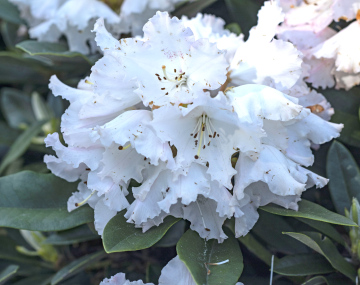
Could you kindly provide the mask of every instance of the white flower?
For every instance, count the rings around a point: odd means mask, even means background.
[[[243,236],[253,227],[258,218],[257,208],[268,203],[275,203],[287,208],[295,209],[303,191],[312,186],[323,187],[327,181],[302,167],[312,165],[314,158],[310,148],[311,144],[321,144],[338,136],[342,126],[327,122],[320,117],[330,116],[331,108],[320,94],[310,91],[302,79],[307,75],[307,67],[292,44],[273,39],[277,25],[283,17],[280,7],[268,2],[259,14],[259,25],[252,30],[250,38],[246,43],[223,30],[223,21],[199,16],[194,20],[170,18],[167,13],[158,12],[145,26],[143,39],[124,39],[119,42],[105,29],[103,19],[98,20],[95,26],[96,40],[105,55],[92,67],[92,73],[74,89],[64,85],[55,76],[51,78],[50,86],[55,96],[61,96],[71,102],[62,119],[61,129],[66,146],[61,145],[58,134],[49,135],[45,142],[56,151],[57,157],[47,155],[44,160],[53,173],[70,181],[81,180],[77,191],[69,200],[67,209],[72,210],[86,203],[95,209],[95,227],[101,235],[107,222],[119,211],[126,209],[126,218],[144,231],[163,222],[164,218],[169,215],[189,220],[191,229],[197,231],[202,238],[222,241],[227,237],[222,229],[225,220],[235,217],[235,237]],[[267,66],[262,66],[250,52],[251,47],[256,51],[261,51],[257,44],[271,48],[273,57]],[[241,44],[234,59],[218,49],[224,38],[230,39],[229,49],[234,51],[235,41]],[[142,185],[131,189],[135,199],[130,205],[127,198],[131,178]],[[210,30],[206,21],[219,23]],[[271,73],[272,67],[277,65],[276,73]],[[282,51],[289,62],[283,61]],[[245,70],[242,61],[251,69]],[[198,28],[195,37],[192,29]]]
[[[10,0],[18,6],[21,12],[21,16],[27,21],[30,27],[29,32],[31,38],[38,39],[39,41],[58,42],[63,34],[67,39],[70,51],[75,51],[85,54],[94,53],[97,49],[91,29],[97,18],[101,17],[105,19],[110,28],[114,28],[116,24],[120,23],[120,18],[105,4],[97,0],[57,0],[45,1],[31,0]],[[121,31],[113,30],[114,34],[117,34]],[[87,44],[88,40],[90,45],[90,50]]]
[[[136,281],[130,281],[125,278],[125,274],[123,273],[118,273],[110,278],[106,278],[98,285],[155,285],[152,283],[142,283],[144,282],[140,280]]]
[[[287,11],[284,22],[278,30],[278,37],[284,40],[289,40],[301,50],[305,56],[304,60],[310,67],[306,81],[310,83],[315,87],[332,87],[349,89],[354,86],[360,84],[360,74],[357,62],[359,61],[359,53],[360,43],[356,35],[360,32],[359,19],[337,33],[328,26],[333,20],[337,21],[342,20],[350,21],[358,17],[358,12],[360,8],[360,0],[338,0],[334,1],[326,0],[315,1],[299,2]]]
[[[226,79],[227,64],[224,53],[206,39],[200,39],[195,41],[192,31],[184,26],[178,18],[169,18],[167,13],[158,12],[144,27],[144,36],[142,41],[133,38],[121,40],[120,44],[115,45],[111,42],[101,43],[101,48],[117,62],[119,68],[125,68],[128,78],[138,78],[138,88],[135,92],[139,95],[145,106],[156,107],[171,103],[178,105],[182,103],[191,103],[195,98],[204,94],[205,90],[217,90]],[[99,37],[103,34],[110,37],[99,20],[95,28]],[[114,67],[106,67],[103,69],[111,69]]]
[[[121,7],[121,11],[120,15],[121,21],[120,25],[121,25],[126,33],[131,32],[133,36],[141,35],[144,24],[148,21],[148,19],[154,15],[158,11],[168,11],[170,12],[174,10],[176,4],[181,2],[184,0],[125,0]]]

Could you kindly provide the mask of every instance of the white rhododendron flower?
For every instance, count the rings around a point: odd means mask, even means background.
[[[306,77],[306,81],[310,83],[315,87],[331,87],[348,89],[360,83],[360,74],[359,65],[354,63],[359,62],[359,56],[360,42],[357,36],[360,31],[360,0],[326,0],[298,1],[289,5],[288,1],[284,0],[280,0],[281,5],[288,7],[284,21],[278,29],[277,36],[281,39],[292,42],[304,55],[304,61],[309,67]],[[356,20],[341,31],[337,32],[328,26],[333,21],[341,21],[339,20],[351,21]]]
[[[186,219],[202,238],[222,241],[227,238],[221,227],[226,219],[235,218],[235,233],[237,237],[246,235],[258,219],[257,207],[272,203],[296,210],[303,191],[313,186],[323,187],[328,181],[304,168],[313,164],[314,158],[310,146],[322,144],[338,136],[342,126],[328,122],[331,109],[323,96],[309,89],[303,81],[307,70],[300,52],[290,43],[274,39],[277,25],[282,21],[283,13],[275,3],[267,2],[259,14],[259,24],[252,30],[248,42],[224,30],[222,21],[210,16],[199,15],[194,19],[170,18],[167,12],[158,12],[144,25],[144,37],[116,40],[105,28],[103,18],[95,23],[96,41],[105,55],[93,66],[90,76],[80,82],[77,88],[70,88],[53,76],[49,84],[55,96],[61,96],[71,102],[63,117],[61,126],[62,136],[67,146],[62,145],[57,134],[49,135],[45,143],[55,150],[57,157],[47,155],[44,160],[53,173],[69,181],[81,180],[77,192],[68,200],[68,211],[87,203],[95,209],[95,228],[102,235],[106,223],[121,210],[126,209],[126,220],[145,231],[160,224],[169,215]],[[132,179],[142,185],[132,188],[132,204],[128,203],[128,189]],[[259,45],[271,51],[271,60],[260,54],[265,52]]]
[[[63,34],[67,39],[70,51],[74,51],[86,54],[93,53],[98,49],[94,40],[94,35],[91,31],[97,18],[101,17],[104,18],[108,26],[115,35],[119,34],[119,29],[115,30],[115,24],[118,25],[120,21],[120,17],[105,4],[98,0],[51,0],[47,1],[31,0],[9,0],[20,8],[21,17],[26,20],[30,28],[29,33],[30,37],[40,41],[57,42]]]
[[[159,285],[196,285],[196,284],[188,269],[178,256],[169,261],[167,265],[162,269],[161,274],[159,278]],[[140,280],[131,282],[125,278],[125,273],[119,273],[109,278],[105,278],[99,285],[155,285],[152,283],[144,283]],[[234,285],[244,285],[242,282],[238,282]]]
[[[131,32],[133,36],[142,35],[142,29],[144,25],[148,20],[151,17],[158,11],[171,11],[175,10],[175,5],[179,3],[183,2],[183,0],[125,0],[122,5],[120,14],[121,22],[121,27],[125,33]]]

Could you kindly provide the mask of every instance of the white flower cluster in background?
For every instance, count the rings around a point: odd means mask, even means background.
[[[159,285],[196,285],[196,284],[188,269],[178,256],[169,261],[169,263],[162,269],[161,274],[159,278]],[[152,283],[144,283],[140,280],[131,282],[125,278],[125,273],[119,273],[109,278],[105,278],[99,285],[155,285]],[[239,282],[234,285],[244,285],[243,283]]]
[[[118,41],[106,30],[102,18],[95,24],[96,40],[104,55],[93,67],[90,76],[79,83],[76,89],[61,83],[54,75],[49,85],[55,96],[61,96],[71,102],[62,118],[61,129],[63,138],[67,146],[63,145],[57,133],[49,135],[45,142],[56,151],[57,156],[46,156],[45,161],[52,173],[69,181],[81,179],[78,190],[68,201],[69,212],[86,203],[95,209],[95,228],[102,235],[106,223],[121,210],[126,209],[126,219],[145,231],[160,224],[169,215],[186,219],[202,238],[222,241],[227,237],[221,228],[225,220],[235,217],[235,237],[246,235],[258,219],[257,207],[272,203],[296,210],[303,191],[312,186],[323,187],[328,181],[303,167],[311,166],[314,160],[310,144],[322,144],[338,136],[342,126],[328,122],[333,110],[322,95],[308,88],[303,79],[307,70],[302,60],[302,54],[290,43],[274,39],[277,27],[285,15],[275,2],[267,1],[259,13],[258,25],[252,29],[248,40],[224,30],[224,22],[216,17],[199,15],[193,19],[170,18],[167,12],[159,12],[144,25],[144,38],[129,38]],[[142,184],[132,188],[132,193],[127,192],[132,179]],[[130,205],[126,195],[132,195],[134,200]]]
[[[158,11],[171,11],[175,10],[175,5],[179,3],[184,2],[184,0],[126,0],[122,3],[120,14],[122,30],[126,33],[131,32],[132,36],[142,35],[142,29],[145,23]]]
[[[288,40],[294,44],[304,55],[304,62],[309,65],[306,81],[310,83],[315,87],[320,87],[324,88],[328,87],[343,88],[347,90],[356,85],[360,84],[360,0],[310,0],[312,1],[278,0],[286,11],[285,20],[279,29],[277,36],[284,40]],[[341,20],[352,22],[348,26],[338,32],[329,27],[330,23]]]
[[[9,0],[18,6],[22,18],[25,19],[29,27],[29,37],[40,41],[53,42],[58,42],[61,36],[65,36],[68,42],[69,50],[86,54],[93,53],[98,49],[94,40],[94,35],[91,31],[97,18],[102,17],[104,18],[108,27],[112,31],[114,35],[118,35],[120,31],[114,29],[120,22],[120,17],[102,2],[97,0],[51,0],[47,1],[35,0]]]
[[[65,36],[68,42],[69,50],[86,54],[93,53],[99,50],[94,39],[95,34],[91,32],[96,20],[100,17],[104,19],[108,30],[117,38],[122,33],[132,33],[134,36],[142,34],[142,28],[149,18],[153,16],[158,10],[163,11],[174,11],[176,3],[182,2],[184,0],[124,0],[121,6],[120,15],[116,14],[112,9],[100,0],[50,0],[46,1],[32,0],[9,0],[18,6],[22,17],[27,23],[29,27],[29,37],[44,42],[58,42],[61,36]]]

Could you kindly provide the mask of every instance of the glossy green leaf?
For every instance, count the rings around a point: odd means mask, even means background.
[[[282,234],[284,231],[288,232],[294,231],[294,228],[287,223],[283,217],[276,215],[271,214],[264,211],[260,211],[260,215],[259,219],[250,233],[254,234],[262,240],[268,245],[273,248],[277,251],[289,254],[290,253],[303,253],[309,251],[307,247],[298,243],[291,238]],[[271,235],[268,233],[271,232]]]
[[[5,84],[14,83],[18,83],[22,84],[26,83],[39,84],[48,84],[49,79],[52,73],[45,69],[43,65],[39,62],[35,61],[31,59],[27,59],[18,54],[7,52],[0,52],[0,83],[7,83]]]
[[[0,19],[2,19],[9,22],[17,24],[24,24],[24,21],[20,18],[20,14],[16,6],[8,1],[9,0],[0,0]]]
[[[345,143],[353,146],[360,147],[360,124],[358,115],[358,111],[360,104],[360,88],[357,86],[349,90],[344,90],[326,89],[321,91],[335,109],[335,114],[332,116],[331,121],[336,123],[340,123],[344,124],[344,127],[339,138],[339,140]]]
[[[319,205],[303,199],[298,203],[299,207],[298,211],[291,210],[272,204],[267,205],[259,208],[262,210],[274,214],[284,216],[296,217],[310,219],[334,224],[350,226],[357,226],[353,221],[345,217],[330,211],[323,207]]]
[[[81,57],[90,64],[94,63],[90,59],[82,54],[77,52],[73,52],[69,51],[67,45],[61,44],[62,43],[41,42],[34,40],[27,40],[17,44],[16,47],[27,53],[32,56],[43,56],[54,59],[57,57],[68,57],[66,58]]]
[[[274,272],[282,275],[289,276],[305,276],[319,274],[324,274],[334,272],[334,270],[327,260],[322,256],[318,254],[314,253],[302,253],[304,254],[289,255],[282,258],[278,260],[274,263]]]
[[[272,254],[250,233],[248,233],[248,234],[237,239],[251,252],[261,260],[267,264],[267,265],[271,265]],[[276,261],[276,256],[275,259]]]
[[[104,229],[103,236],[103,243],[105,251],[108,253],[116,252],[133,251],[149,248],[160,240],[170,228],[174,224],[180,220],[170,216],[166,217],[163,222],[157,227],[155,226],[150,229],[144,233],[142,233],[142,229],[138,228],[135,228],[134,224],[126,222],[127,219],[124,216],[125,211],[122,211],[119,213],[108,222]]]
[[[0,285],[4,284],[6,281],[16,275],[17,270],[18,272],[19,266],[17,265],[10,265],[0,272]]]
[[[87,225],[83,225],[78,227],[64,231],[62,231],[55,233],[51,234],[44,242],[45,244],[60,245],[70,245],[76,243],[87,241],[91,240],[100,239],[100,235],[93,233]]]
[[[90,265],[96,262],[106,256],[106,253],[102,251],[91,254],[87,255],[86,255],[76,260],[75,260],[58,271],[51,280],[51,285],[55,285],[65,280],[79,272],[83,270]]]
[[[9,150],[6,154],[1,162],[0,167],[0,173],[3,172],[6,167],[12,162],[18,158],[23,154],[24,154],[28,147],[30,146],[32,139],[42,131],[42,126],[47,122],[43,121],[36,121],[19,136],[12,145]]]
[[[317,230],[325,235],[329,237],[335,241],[343,245],[345,245],[345,242],[341,235],[334,227],[327,223],[322,222],[308,219],[298,218],[297,219],[306,224]]]
[[[329,183],[329,187],[332,200],[337,211],[343,215],[344,215],[344,208],[350,209],[352,198],[355,197],[360,201],[360,170],[355,160],[345,146],[338,142],[334,141],[329,149],[326,166],[327,175],[330,180]]]
[[[322,255],[329,261],[333,268],[339,271],[355,282],[356,271],[354,267],[344,259],[344,258],[338,251],[336,247],[329,238],[325,237],[318,233],[314,232],[307,232],[301,233],[287,232],[283,233],[290,236],[305,244],[317,252]]]
[[[329,285],[329,284],[326,278],[322,276],[318,276],[314,277],[303,283],[301,285]]]
[[[196,16],[197,13],[214,3],[217,0],[196,0],[198,1],[189,2],[181,6],[175,10],[172,14],[180,18],[183,15],[185,15],[189,17],[193,17]]]
[[[185,220],[180,220],[180,221],[174,224],[166,233],[160,241],[155,244],[155,246],[160,247],[168,247],[175,246],[180,239],[183,234],[184,234],[185,230],[186,224]]]
[[[224,230],[228,237],[223,243],[218,243],[218,241],[213,239],[207,241],[201,238],[196,232],[189,230],[184,234],[178,243],[176,248],[178,256],[184,263],[189,270],[197,285],[216,285],[225,284],[223,285],[235,284],[241,275],[243,268],[243,257],[238,242],[230,231],[226,227]],[[229,262],[219,265],[209,265],[209,263],[218,263],[229,259]]]
[[[87,206],[83,206],[70,213],[67,210],[67,200],[77,188],[77,183],[70,183],[52,174],[40,174],[28,171],[24,171],[19,173],[0,178],[0,226],[30,230],[37,231],[57,231],[72,228],[93,221],[93,210]]]

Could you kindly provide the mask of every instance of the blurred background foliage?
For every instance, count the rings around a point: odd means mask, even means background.
[[[18,33],[19,27],[26,24],[20,19],[18,9],[6,0],[0,0],[0,205],[0,284],[26,285],[31,284],[98,284],[102,279],[124,271],[130,280],[142,279],[156,284],[162,267],[178,253],[192,269],[192,273],[203,270],[201,266],[194,264],[190,254],[203,249],[194,247],[199,238],[188,230],[188,222],[168,219],[158,228],[143,234],[126,222],[120,212],[109,223],[121,225],[121,231],[116,231],[110,225],[105,228],[103,242],[94,229],[92,208],[82,207],[69,214],[66,209],[66,200],[76,188],[76,183],[69,183],[50,174],[43,162],[43,155],[54,153],[44,146],[43,140],[46,135],[59,130],[60,117],[68,105],[66,101],[52,95],[48,88],[49,77],[55,73],[65,84],[76,86],[78,81],[90,73],[90,68],[101,55],[87,56],[69,51],[65,39],[60,43],[41,43],[29,39],[26,33]],[[260,209],[260,220],[249,234],[237,241],[230,232],[233,227],[231,221],[226,225],[230,238],[225,244],[207,243],[209,247],[222,251],[230,250],[237,260],[236,267],[224,273],[223,280],[231,280],[242,272],[240,279],[245,284],[269,284],[271,260],[274,255],[274,285],[298,284],[310,285],[321,284],[354,284],[360,264],[360,232],[358,228],[360,213],[360,172],[358,166],[360,159],[360,124],[359,120],[360,88],[356,87],[348,91],[331,89],[318,91],[326,96],[335,110],[332,122],[344,123],[345,127],[339,139],[314,151],[316,158],[311,170],[330,179],[329,185],[322,190],[310,189],[303,195],[299,213],[270,205]],[[263,3],[262,0],[200,0],[181,4],[173,14],[177,16],[194,16],[199,12],[214,14],[224,19],[230,31],[243,34],[247,39],[250,28],[257,23],[257,12]],[[135,233],[142,237],[129,246],[122,241]]]

